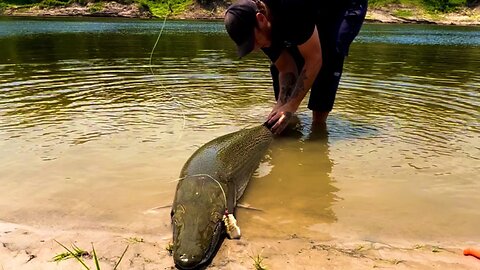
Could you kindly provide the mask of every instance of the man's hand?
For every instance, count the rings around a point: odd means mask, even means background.
[[[292,107],[287,103],[283,105],[281,105],[277,104],[269,115],[267,121],[270,127],[273,123],[273,125],[271,128],[272,133],[279,135],[285,128],[288,124],[293,115],[296,110],[296,109]]]

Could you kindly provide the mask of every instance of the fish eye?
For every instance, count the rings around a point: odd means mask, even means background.
[[[172,222],[175,226],[179,226],[182,225],[181,221],[183,220],[183,216],[184,212],[182,211],[175,211],[171,217]]]
[[[178,225],[178,219],[174,216],[172,216],[172,222],[175,224],[173,225]]]
[[[179,225],[182,219],[183,219],[182,215],[179,215],[178,213],[176,214],[172,217],[172,221],[173,221],[175,225]]]
[[[186,211],[185,206],[181,204],[178,204],[176,208],[176,212],[185,213]]]
[[[174,223],[175,221],[175,224],[182,218],[186,211],[185,207],[182,205],[180,204],[176,206],[174,210],[171,211],[171,218]]]

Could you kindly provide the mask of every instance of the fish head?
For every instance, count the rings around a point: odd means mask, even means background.
[[[218,184],[210,180],[200,179],[193,179],[184,179],[182,185],[181,189],[177,189],[176,197],[173,205],[171,214],[173,231],[173,255],[175,264],[178,268],[185,269],[192,269],[209,262],[217,251],[217,247],[223,238],[225,230],[222,219],[225,212],[225,197],[221,189]]]

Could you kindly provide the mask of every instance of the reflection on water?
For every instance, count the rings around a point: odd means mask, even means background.
[[[307,228],[313,224],[322,223],[335,223],[337,219],[333,206],[344,198],[340,197],[332,172],[335,163],[330,156],[330,146],[341,140],[355,140],[368,139],[380,135],[378,130],[370,125],[349,122],[332,115],[328,121],[328,126],[311,126],[311,115],[303,112],[292,127],[286,129],[282,136],[276,138],[266,161],[270,169],[269,173],[252,181],[243,199],[246,204],[263,211],[240,210],[239,220],[247,220],[245,227],[254,231],[250,236],[273,237],[280,235],[305,235]],[[254,226],[249,220],[255,220]],[[261,230],[254,230],[260,226]],[[320,237],[326,237],[322,233]]]
[[[398,27],[394,25],[387,26],[383,25],[376,25],[374,24],[362,29],[362,35],[358,38],[357,42],[379,43],[392,44],[425,45],[443,45],[460,46],[465,45],[478,46],[480,42],[480,32],[477,27],[447,26],[438,27],[437,25],[410,25],[407,27]]]
[[[281,234],[293,234],[298,233],[298,229],[320,222],[329,223],[335,222],[337,219],[332,209],[332,205],[338,198],[336,194],[338,190],[332,182],[331,175],[333,163],[329,156],[329,146],[327,130],[323,127],[311,129],[308,123],[302,120],[297,128],[288,130],[280,137],[274,141],[269,155],[268,162],[272,169],[269,174],[259,179],[255,179],[246,193],[243,200],[254,206],[264,210],[259,213],[252,211],[240,211],[239,220],[255,220],[255,227],[259,226],[263,230],[253,230],[252,236],[272,237]],[[247,231],[253,222],[245,222]],[[297,215],[291,213],[302,213]]]
[[[237,59],[233,45],[224,32],[221,22],[168,22],[150,66],[150,54],[162,22],[125,20],[50,20],[0,19],[0,150],[0,216],[7,221],[57,226],[66,218],[78,226],[125,228],[136,231],[169,234],[168,211],[144,211],[171,202],[177,177],[184,162],[202,144],[220,135],[263,122],[273,103],[267,61],[263,55],[255,54],[241,60]],[[311,130],[309,113],[302,104],[299,114],[299,126],[291,133],[276,139],[265,162],[267,172],[253,179],[243,201],[264,211],[239,210],[239,222],[251,236],[300,235],[334,235],[342,238],[342,232],[351,232],[346,238],[405,237],[411,239],[448,239],[452,228],[457,228],[456,239],[475,240],[480,214],[474,206],[480,204],[478,176],[480,153],[480,75],[479,28],[471,27],[366,25],[359,38],[352,46],[335,105],[326,130]]]

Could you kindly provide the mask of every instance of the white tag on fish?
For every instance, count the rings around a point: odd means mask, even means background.
[[[230,239],[240,239],[241,235],[241,233],[240,229],[237,225],[237,222],[233,214],[225,214],[223,218],[223,220],[225,224],[227,233]]]

